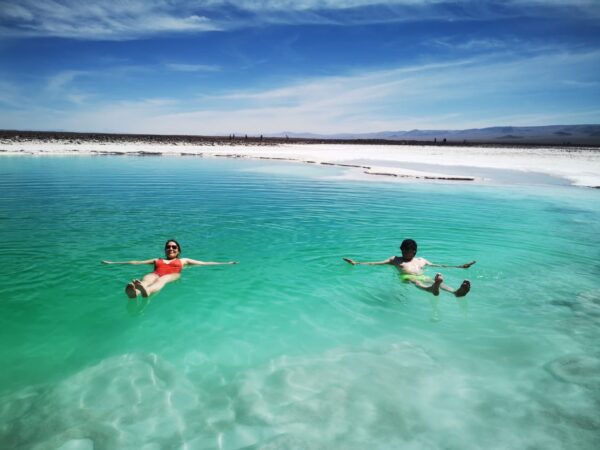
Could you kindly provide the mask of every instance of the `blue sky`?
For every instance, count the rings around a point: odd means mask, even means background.
[[[389,131],[419,129],[459,129],[503,125],[600,124],[600,0],[544,0],[464,1],[418,0],[375,1],[365,0],[192,0],[143,0],[83,2],[79,0],[0,0],[0,129],[177,134],[206,134],[298,132],[328,133]]]

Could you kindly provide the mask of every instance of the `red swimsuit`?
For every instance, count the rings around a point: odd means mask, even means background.
[[[180,259],[169,260],[172,262],[167,263],[162,259],[157,259],[154,264],[155,268],[154,273],[159,276],[163,276],[169,274],[173,274],[182,272],[183,265]]]

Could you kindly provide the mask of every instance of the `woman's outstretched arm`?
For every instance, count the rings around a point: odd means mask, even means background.
[[[199,265],[203,266],[210,265],[225,265],[238,264],[238,262],[236,261],[223,262],[219,262],[201,261],[188,258],[181,258],[183,265]]]
[[[103,264],[125,264],[136,265],[149,264],[153,264],[155,261],[155,259],[147,259],[149,260],[135,261],[126,261],[118,262],[108,261],[104,260],[100,262]]]

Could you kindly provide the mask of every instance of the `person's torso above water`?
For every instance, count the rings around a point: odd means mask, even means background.
[[[157,258],[154,264],[155,271],[153,272],[160,276],[171,274],[179,273],[182,271],[183,265],[180,259],[165,260],[161,258]]]
[[[427,265],[428,261],[423,258],[419,257],[415,257],[409,261],[405,261],[402,257],[395,256],[392,264],[399,270],[403,273],[408,274],[419,275],[423,273],[423,268]]]

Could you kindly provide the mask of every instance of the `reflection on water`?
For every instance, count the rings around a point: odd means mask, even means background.
[[[597,448],[600,356],[596,350],[600,325],[597,271],[600,207],[597,191],[569,188],[487,188],[464,185],[359,184],[328,180],[329,169],[291,174],[261,162],[166,158],[1,158],[0,251],[11,258],[0,275],[0,440],[8,448],[425,448]],[[100,260],[146,259],[161,256],[163,242],[170,237],[181,241],[184,257],[205,260],[240,260],[237,266],[193,267],[151,299],[128,300],[122,289],[128,281],[140,275],[140,266],[102,266]],[[472,281],[472,291],[462,299],[443,291],[437,298],[402,281],[392,266],[349,266],[341,257],[378,261],[399,253],[398,246],[406,236],[418,240],[420,256],[437,263],[455,264],[478,260],[471,269],[441,269],[448,284],[456,288],[466,278]]]
[[[126,305],[126,311],[132,316],[142,315],[152,299],[149,297],[146,298],[139,296],[135,299],[128,299]]]

